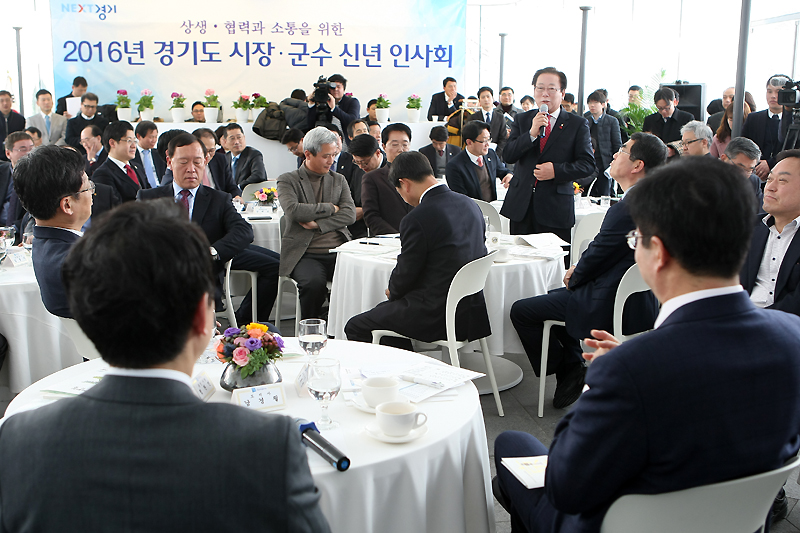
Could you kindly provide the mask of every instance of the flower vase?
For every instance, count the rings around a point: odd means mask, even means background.
[[[205,121],[208,123],[223,123],[223,115],[221,107],[206,107],[204,111]]]
[[[248,122],[248,118],[250,110],[246,109],[235,108],[236,122],[240,124],[244,124]]]
[[[386,123],[390,121],[389,116],[389,108],[377,108],[376,111],[377,118],[379,123]]]
[[[420,111],[422,111],[418,108],[407,108],[408,120],[409,123],[418,123],[420,118]]]
[[[227,364],[220,378],[220,386],[224,389],[230,392],[236,389],[259,386],[269,384],[278,383],[282,381],[282,377],[276,365],[271,362],[266,363],[257,371],[245,378],[241,378],[241,370],[232,361]]]
[[[120,121],[124,121],[131,122],[132,111],[130,107],[124,108],[117,107],[116,111],[118,120]]]
[[[180,123],[184,122],[185,118],[185,108],[176,108],[171,108],[172,120],[173,123]]]
[[[146,108],[141,111],[140,112],[140,117],[141,121],[153,121],[154,117],[154,109],[152,108]]]

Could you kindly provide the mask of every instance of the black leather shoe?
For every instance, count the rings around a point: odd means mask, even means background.
[[[774,501],[771,512],[769,516],[770,526],[773,522],[785,519],[788,515],[789,510],[788,507],[788,501],[783,488],[782,487]]]
[[[510,514],[510,506],[508,502],[507,498],[503,492],[499,484],[499,479],[497,475],[492,478],[492,491],[495,498],[502,507]]]
[[[562,409],[572,404],[579,398],[583,388],[586,369],[582,364],[576,364],[571,367],[569,371],[559,378],[557,375],[557,384],[553,402],[553,406],[558,409]]]

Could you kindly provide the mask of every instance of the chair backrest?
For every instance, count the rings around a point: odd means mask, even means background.
[[[576,227],[571,248],[570,260],[573,265],[577,263],[583,253],[599,231],[605,216],[605,212],[600,213],[591,213],[583,217],[578,223]]]
[[[73,342],[79,354],[83,357],[89,359],[95,359],[101,357],[92,341],[88,338],[79,325],[74,319],[59,317],[60,321],[64,326],[69,336]]]
[[[270,187],[269,181],[261,181],[263,182],[249,184],[244,187],[242,194],[242,202],[254,201],[255,199],[254,192],[262,188],[266,188]]]
[[[787,479],[791,471],[800,464],[800,458],[795,457],[790,463],[776,470],[730,481],[702,486],[675,492],[653,495],[626,495],[616,500],[608,510],[601,527],[601,533],[670,533],[678,531],[682,533],[749,533],[761,531],[776,495]]]
[[[472,261],[461,267],[452,280],[448,293],[445,310],[446,314],[446,326],[448,346],[453,366],[458,366],[458,353],[456,349],[455,314],[458,303],[465,297],[483,290],[490,269],[497,250],[492,250],[485,256]]]
[[[500,216],[496,208],[489,203],[482,200],[477,199],[473,199],[480,209],[483,215],[488,217],[490,223],[498,232],[502,231],[502,224]]]
[[[613,334],[619,341],[623,342],[641,334],[641,332],[628,335],[623,335],[622,330],[622,320],[624,307],[625,303],[630,296],[635,293],[649,291],[650,287],[643,280],[637,264],[633,264],[626,272],[623,276],[616,291],[614,306],[613,324],[614,330]]]

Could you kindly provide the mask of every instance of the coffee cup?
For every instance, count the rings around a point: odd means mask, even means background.
[[[409,434],[409,432],[422,426],[427,422],[427,417],[423,412],[418,412],[413,404],[404,402],[388,402],[380,404],[376,407],[376,415],[378,424],[381,430],[385,435],[393,437],[403,437]]]
[[[396,402],[399,398],[399,383],[396,379],[389,377],[372,377],[362,381],[362,396],[366,404],[374,409],[377,405],[388,402]]]
[[[503,263],[509,261],[510,257],[510,251],[509,247],[501,245],[495,248],[496,252],[493,257],[493,262],[498,263]]]

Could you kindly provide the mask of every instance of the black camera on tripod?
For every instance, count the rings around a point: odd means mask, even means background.
[[[793,81],[787,77],[782,89],[778,92],[778,104],[795,109],[800,108],[800,82]],[[773,78],[773,80],[784,79],[782,78]]]
[[[337,85],[333,82],[329,82],[327,78],[321,75],[318,80],[314,85],[314,92],[311,101],[318,105],[327,104],[330,93],[330,89],[335,89]]]

